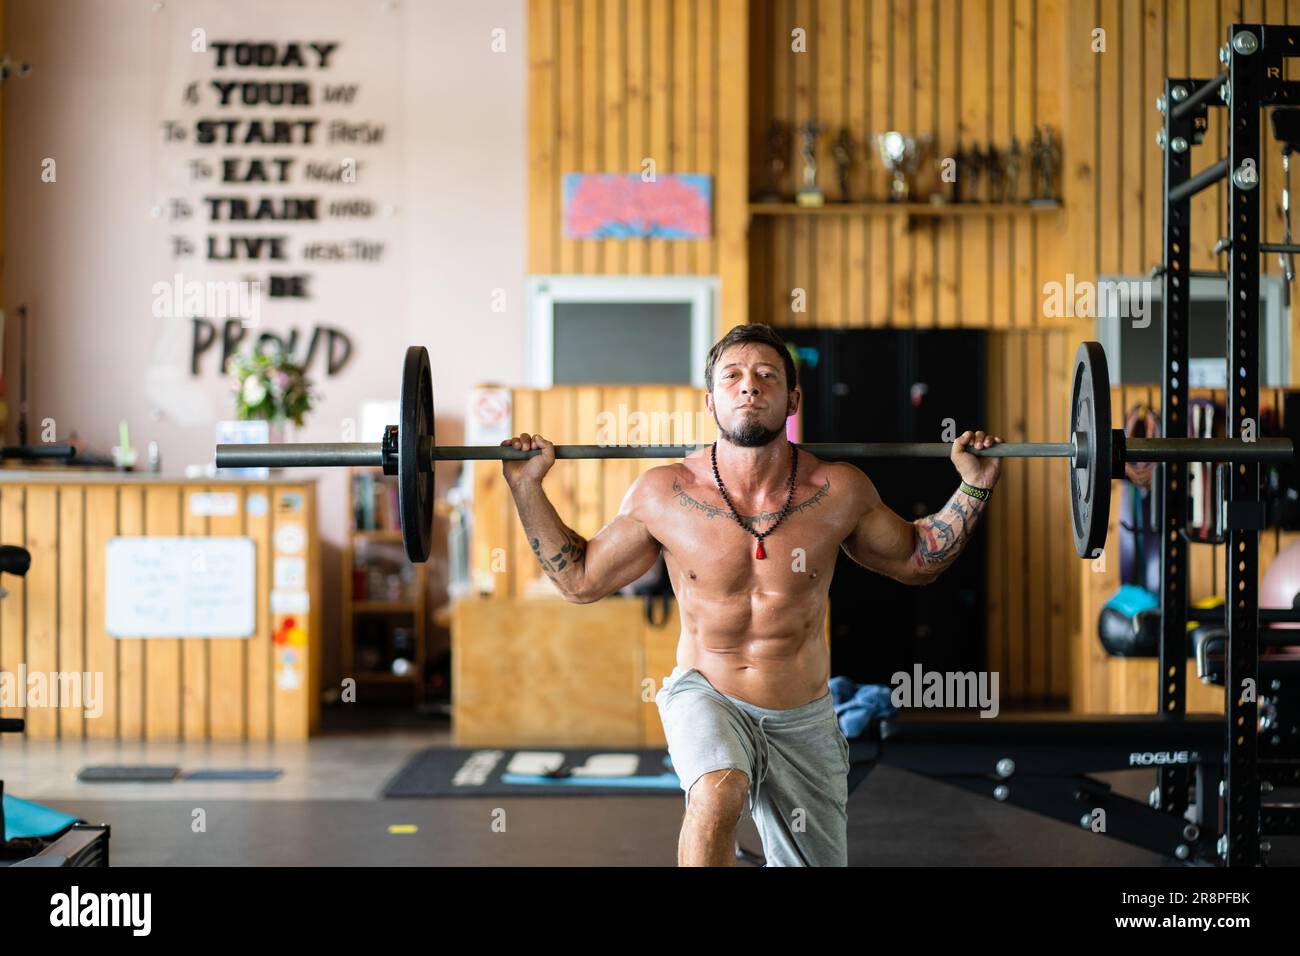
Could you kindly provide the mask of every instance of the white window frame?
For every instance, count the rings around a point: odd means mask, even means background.
[[[528,314],[525,331],[524,367],[528,386],[546,389],[554,385],[554,336],[553,313],[555,302],[689,303],[691,310],[691,385],[704,388],[704,367],[708,352],[715,340],[718,281],[716,276],[608,276],[538,275],[527,279]]]

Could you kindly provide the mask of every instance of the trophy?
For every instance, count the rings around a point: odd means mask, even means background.
[[[1046,125],[1041,132],[1035,128],[1030,149],[1031,167],[1031,186],[1032,192],[1031,203],[1039,205],[1056,203],[1056,179],[1060,163],[1060,150],[1051,127]]]
[[[789,126],[784,121],[774,120],[769,128],[767,140],[768,152],[768,188],[757,200],[763,203],[777,203],[782,202],[781,185],[787,166],[791,142]]]
[[[855,153],[855,145],[848,128],[844,127],[831,145],[832,156],[837,168],[837,174],[841,202],[849,202],[849,189],[848,180]]]
[[[873,140],[883,164],[891,174],[890,202],[906,202],[909,191],[907,176],[914,173],[923,155],[928,149],[932,139],[929,135],[918,137],[910,137],[896,131],[891,131],[874,135]]]
[[[801,150],[803,162],[803,186],[797,194],[796,199],[800,206],[822,206],[825,201],[824,193],[816,186],[816,143],[819,136],[825,131],[825,127],[810,119],[800,127],[803,143]]]
[[[1020,191],[1019,182],[1023,158],[1023,154],[1017,138],[1013,136],[1011,140],[1011,144],[1005,156],[1005,190],[1004,201],[1013,203],[1020,202]]]
[[[963,192],[963,199],[968,202],[980,202],[980,178],[984,165],[984,155],[978,144],[974,144],[965,158],[965,165],[959,168],[958,179],[965,178],[966,186]]]
[[[963,175],[969,160],[969,155],[959,146],[951,158],[953,162],[955,173],[952,180],[951,196],[950,201],[954,203],[961,203],[963,199]]]
[[[988,201],[998,203],[1004,201],[1005,191],[1005,167],[1003,161],[1002,153],[990,143],[987,147],[984,159],[984,164],[988,182]]]

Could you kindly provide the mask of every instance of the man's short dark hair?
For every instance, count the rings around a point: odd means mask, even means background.
[[[772,327],[766,324],[756,323],[735,326],[709,350],[705,373],[706,388],[711,393],[713,386],[713,376],[715,365],[727,349],[733,346],[753,343],[767,345],[774,349],[782,358],[784,365],[788,391],[793,391],[798,384],[796,366],[790,350],[784,341]]]

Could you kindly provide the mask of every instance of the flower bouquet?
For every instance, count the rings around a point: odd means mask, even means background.
[[[227,362],[231,388],[235,395],[236,416],[242,420],[265,419],[273,428],[289,422],[301,426],[316,397],[301,365],[297,364],[289,353],[272,344],[260,344],[251,350],[234,353]]]

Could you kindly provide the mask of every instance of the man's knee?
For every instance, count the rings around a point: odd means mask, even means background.
[[[750,786],[748,774],[734,767],[702,774],[690,788],[687,799],[687,816],[710,824],[728,826],[736,824],[744,809]]]

